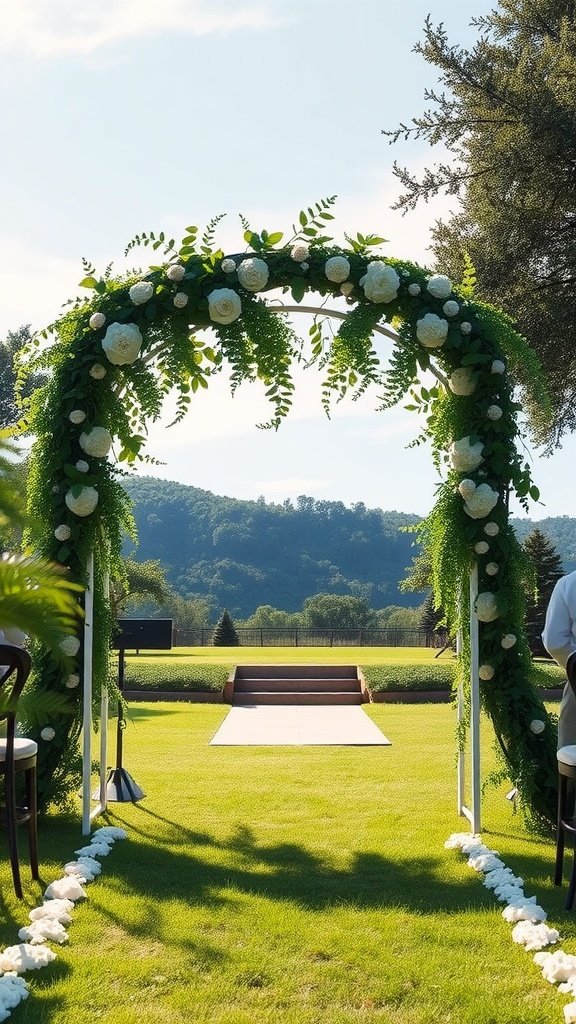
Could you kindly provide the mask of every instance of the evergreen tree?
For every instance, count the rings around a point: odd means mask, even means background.
[[[541,639],[548,603],[555,584],[564,573],[561,559],[554,546],[537,527],[527,537],[523,546],[533,566],[534,572],[533,588],[527,588],[526,629],[528,642],[533,656],[545,656],[546,652]]]
[[[507,310],[536,351],[548,376],[555,410],[554,440],[563,432],[576,429],[576,365],[570,340],[576,329],[576,229],[576,134],[573,127],[576,104],[576,17],[574,0],[500,0],[493,11],[472,21],[479,35],[470,50],[450,42],[443,26],[425,22],[424,39],[415,48],[439,73],[441,90],[428,90],[425,97],[431,106],[421,116],[386,133],[391,141],[418,137],[447,148],[452,157],[417,176],[396,165],[394,170],[404,190],[396,206],[406,211],[442,191],[459,198],[461,206],[446,222],[437,221],[432,249],[439,269],[460,281],[467,252],[477,273],[476,295]]]
[[[233,622],[227,610],[224,611],[215,628],[212,638],[212,645],[216,646],[231,647],[240,645],[240,641]]]

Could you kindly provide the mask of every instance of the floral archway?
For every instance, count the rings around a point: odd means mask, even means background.
[[[22,358],[21,379],[41,367],[49,371],[48,382],[31,397],[24,419],[36,438],[30,460],[29,509],[34,524],[28,541],[45,555],[67,567],[74,579],[85,584],[88,563],[94,559],[94,649],[90,667],[84,664],[82,636],[65,638],[68,671],[45,650],[37,659],[36,687],[70,694],[75,713],[55,716],[38,731],[41,800],[61,799],[78,781],[82,675],[90,668],[97,688],[106,683],[113,624],[108,598],[110,574],[121,574],[120,553],[123,534],[134,530],[129,500],[122,486],[123,467],[145,457],[147,423],[157,418],[168,393],[177,392],[177,419],[182,419],[194,397],[224,365],[230,366],[232,386],[259,378],[272,405],[269,426],[277,427],[290,408],[293,386],[291,367],[297,360],[320,365],[324,374],[322,401],[328,411],[331,400],[351,391],[357,398],[372,384],[379,386],[384,409],[409,396],[409,406],[425,413],[425,430],[441,480],[436,503],[420,532],[431,555],[435,600],[445,610],[451,629],[466,636],[470,613],[479,622],[481,700],[494,725],[504,772],[518,788],[525,807],[535,822],[546,826],[553,820],[555,799],[555,726],[529,681],[530,657],[523,630],[526,565],[508,519],[509,495],[539,497],[519,448],[521,440],[514,384],[520,382],[544,421],[548,405],[537,360],[502,313],[473,299],[473,268],[460,286],[413,263],[374,254],[383,239],[359,234],[339,248],[327,233],[334,198],[328,198],[301,212],[288,243],[281,232],[254,231],[242,217],[245,252],[228,256],[215,245],[216,217],[202,235],[191,225],[180,244],[160,233],[142,233],[128,245],[127,253],[139,245],[156,251],[162,260],[148,269],[114,277],[109,269],[101,276],[86,262],[81,286],[92,294],[72,301],[68,311],[34,340]],[[289,294],[296,305],[312,293],[325,301],[345,296],[347,312],[335,336],[325,331],[326,311],[318,308],[305,346],[278,304],[267,304],[263,296],[274,290]],[[392,328],[398,336],[388,365],[384,365],[374,343],[374,331]],[[477,565],[479,593],[473,609],[468,606],[468,579]],[[458,664],[462,679],[468,679],[470,651],[465,641]],[[433,387],[419,381],[425,370],[435,374]],[[211,339],[193,333],[211,327]]]

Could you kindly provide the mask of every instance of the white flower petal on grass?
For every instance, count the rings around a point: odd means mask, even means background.
[[[533,923],[530,921],[519,921],[512,930],[512,937],[513,941],[524,946],[527,951],[540,950],[549,945],[553,944],[559,940],[559,933],[556,929],[550,928],[543,923]]]
[[[563,1011],[565,1024],[576,1024],[576,1002],[571,1002],[565,1006]]]
[[[46,901],[40,906],[29,912],[29,917],[32,922],[44,919],[56,920],[65,925],[72,923],[71,913],[74,908],[74,904],[72,900],[65,898],[54,898]]]
[[[66,899],[75,902],[80,899],[86,898],[86,893],[78,881],[70,876],[66,876],[52,882],[47,888],[44,895],[46,899]]]
[[[48,941],[63,944],[68,941],[69,937],[68,933],[64,927],[59,921],[48,918],[44,918],[20,929],[17,936],[23,941],[33,944],[42,944]]]
[[[497,856],[493,852],[470,856],[467,863],[471,867],[475,870],[482,873],[490,871],[500,867],[505,867],[504,862]]]
[[[110,852],[111,848],[110,844],[103,841],[98,842],[94,842],[89,845],[80,848],[74,851],[77,857],[89,857],[94,858],[107,856]]]
[[[0,1021],[6,1020],[10,1015],[10,1011],[18,1006],[20,1002],[28,997],[29,993],[27,984],[21,977],[12,974],[8,974],[0,978]]]
[[[502,912],[503,919],[510,923],[516,923],[520,921],[530,921],[534,923],[543,923],[547,918],[547,914],[542,907],[530,902],[525,902],[524,904],[518,905],[514,903],[509,903]]]
[[[537,953],[534,957],[534,962],[541,967],[544,979],[550,982],[551,984],[564,983],[576,978],[576,956],[564,952],[560,949],[552,953]]]
[[[96,830],[92,836],[92,840],[96,837],[107,836],[114,840],[121,840],[126,839],[127,836],[126,832],[123,828],[115,826],[103,826]]]
[[[18,974],[23,973],[28,970],[40,969],[56,959],[56,954],[49,947],[42,945],[34,945],[27,943],[22,943],[5,948],[0,955],[0,970],[5,972],[12,971]]]

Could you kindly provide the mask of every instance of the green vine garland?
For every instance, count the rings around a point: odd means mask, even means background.
[[[318,364],[324,371],[323,402],[326,407],[349,391],[359,397],[371,383],[379,387],[384,408],[410,394],[410,406],[426,414],[425,436],[430,440],[436,466],[445,473],[434,509],[422,525],[421,536],[431,552],[435,598],[455,632],[470,614],[480,614],[481,699],[492,719],[506,772],[518,787],[524,807],[537,825],[548,827],[554,818],[556,774],[554,725],[528,680],[529,656],[523,632],[522,552],[508,523],[508,499],[512,491],[524,502],[539,497],[519,451],[518,403],[514,398],[514,382],[538,394],[541,421],[534,429],[545,430],[549,403],[536,359],[504,315],[472,299],[473,273],[470,267],[461,287],[412,263],[373,255],[373,247],[384,240],[371,235],[347,239],[347,248],[336,247],[325,233],[334,196],[302,211],[288,243],[280,232],[254,232],[242,217],[246,252],[228,257],[214,245],[216,217],[199,239],[197,227],[188,227],[181,245],[150,232],[137,235],[126,252],[138,245],[163,251],[163,263],[115,279],[108,270],[101,278],[86,261],[82,285],[93,297],[76,299],[64,316],[36,337],[22,358],[20,382],[40,367],[50,370],[48,383],[27,401],[22,416],[36,438],[31,461],[29,508],[33,524],[28,542],[44,555],[68,567],[72,577],[85,585],[88,554],[95,551],[95,686],[107,681],[109,648],[114,625],[109,609],[108,578],[121,572],[120,551],[123,531],[134,531],[130,505],[122,486],[122,465],[145,459],[147,423],[157,418],[167,393],[177,391],[177,419],[183,418],[194,395],[227,363],[234,388],[244,381],[262,380],[273,409],[268,426],[277,427],[289,410],[294,386],[290,369],[295,361]],[[76,700],[76,714],[51,721],[55,736],[48,742],[40,738],[40,795],[44,804],[64,794],[78,770],[77,739],[80,727],[82,650],[79,646],[75,672],[63,678],[60,664],[46,651],[40,657],[36,686],[70,693]],[[326,299],[345,296],[350,313],[334,337],[325,333],[321,309],[310,331],[310,351],[306,350],[286,319],[265,302],[262,296],[276,288],[298,303],[311,291]],[[383,367],[373,340],[373,329],[384,320],[399,332],[389,369]],[[476,610],[461,603],[473,561],[478,561],[481,597]],[[426,388],[417,378],[426,369],[435,372],[438,383]],[[469,655],[465,644],[460,669],[467,678]],[[213,341],[190,333],[212,327]],[[108,456],[113,439],[116,460]]]

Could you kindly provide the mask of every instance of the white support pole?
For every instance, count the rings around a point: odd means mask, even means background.
[[[464,690],[461,676],[458,683],[457,700],[458,749],[457,766],[457,811],[460,815],[465,804],[465,750],[462,740],[462,726],[465,716]],[[462,631],[459,629],[456,640],[456,654],[459,659],[462,652]]]
[[[479,833],[481,829],[481,780],[480,757],[480,705],[479,682],[479,627],[477,617],[474,612],[476,599],[478,594],[478,566],[475,562],[470,574],[470,722],[471,744],[471,778],[472,792],[471,825],[473,833]]]
[[[83,768],[82,807],[82,835],[86,836],[90,834],[91,772],[91,742],[92,720],[93,642],[94,575],[94,556],[92,551],[88,557],[87,570],[87,585],[85,593],[84,650],[83,705],[83,742],[82,746]]]

